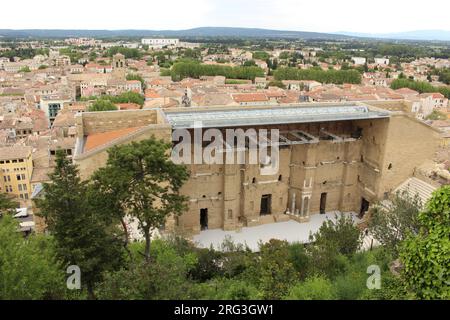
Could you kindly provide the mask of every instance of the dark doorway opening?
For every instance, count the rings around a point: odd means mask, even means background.
[[[321,193],[320,204],[320,214],[325,214],[326,212],[326,205],[327,193]]]
[[[260,211],[260,215],[266,215],[271,214],[271,205],[272,195],[268,194],[270,195],[263,195],[261,198],[261,204]]]
[[[200,209],[200,222],[201,230],[207,230],[208,228],[208,209],[206,208],[202,208],[204,209]]]
[[[359,217],[362,218],[367,211],[368,211],[370,203],[364,198],[362,198],[361,205],[361,207]]]

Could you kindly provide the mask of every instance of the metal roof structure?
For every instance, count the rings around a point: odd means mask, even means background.
[[[305,107],[301,106],[264,108],[215,109],[195,111],[175,111],[163,112],[167,120],[174,129],[193,128],[197,126],[206,128],[221,127],[227,127],[284,124],[334,121],[343,120],[355,120],[385,118],[389,117],[389,112],[368,109],[369,107],[362,105],[328,105],[322,106]]]

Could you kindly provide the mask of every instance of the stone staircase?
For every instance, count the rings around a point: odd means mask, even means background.
[[[426,182],[415,177],[411,177],[400,185],[400,186],[395,189],[395,192],[399,191],[400,193],[407,192],[411,197],[415,197],[417,193],[420,199],[421,199],[422,205],[425,205],[427,201],[431,198],[432,193],[438,188]]]

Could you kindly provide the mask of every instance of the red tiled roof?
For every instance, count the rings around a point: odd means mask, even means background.
[[[86,138],[86,142],[84,148],[84,152],[86,152],[105,144],[123,136],[124,136],[136,131],[142,127],[132,127],[101,133],[95,133],[87,136]]]
[[[262,93],[245,93],[243,94],[237,94],[233,95],[233,99],[237,102],[252,102],[263,101],[267,101],[268,99],[266,95]]]

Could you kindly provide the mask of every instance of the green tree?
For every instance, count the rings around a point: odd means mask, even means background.
[[[19,203],[13,200],[9,195],[2,193],[0,193],[0,217],[1,217],[3,213],[13,213],[13,210],[18,207]]]
[[[137,80],[141,82],[141,86],[144,91],[145,89],[145,81],[142,77],[141,75],[137,74],[129,74],[126,76],[126,80]]]
[[[283,81],[277,80],[273,80],[268,83],[268,87],[278,87],[284,89],[287,87],[281,82]]]
[[[243,66],[248,67],[252,66],[256,66],[256,64],[254,60],[248,60],[244,62],[243,65]]]
[[[147,262],[150,262],[150,246],[152,234],[155,229],[163,227],[168,216],[172,214],[179,215],[186,209],[186,197],[179,194],[179,190],[189,175],[185,166],[174,164],[169,157],[170,144],[152,137],[152,138],[138,142],[114,147],[109,150],[107,164],[100,174],[109,178],[107,179],[99,179],[99,182],[107,183],[101,188],[115,195],[120,202],[123,212],[136,219],[140,229],[144,235],[146,243],[144,253]]]
[[[315,276],[307,279],[307,280],[292,287],[286,299],[291,300],[333,300],[338,299],[332,283],[326,278],[321,276]]]
[[[289,260],[290,256],[289,244],[285,241],[272,239],[267,243],[260,245],[260,257],[255,264],[253,274],[253,276],[259,285],[259,288],[264,299],[280,299],[287,294],[290,287],[294,284],[298,277],[292,262]]]
[[[23,66],[25,67],[20,68],[19,72],[23,73],[27,73],[31,72],[30,68],[27,66]]]
[[[254,53],[253,51],[252,57],[253,59],[266,60],[270,58],[270,57],[269,53],[268,53],[264,51],[255,51]]]
[[[438,92],[445,96],[445,97],[450,98],[450,88],[446,86],[438,87],[433,86],[427,81],[416,81],[409,79],[400,78],[400,75],[399,78],[394,80],[391,84],[391,88],[395,90],[402,88],[409,88],[416,91],[420,93],[427,93]]]
[[[400,249],[400,258],[404,266],[402,272],[402,276],[405,281],[408,290],[412,291],[417,298],[424,299],[450,299],[450,186],[447,185],[435,191],[427,204],[427,209],[419,214],[419,221],[421,225],[421,229],[418,235],[412,235],[406,239]]]
[[[386,207],[381,204],[377,204],[370,212],[370,217],[368,225],[368,229],[375,239],[379,241],[385,248],[395,254],[397,254],[399,245],[410,233],[417,234],[420,226],[418,220],[418,216],[422,206],[420,199],[417,195],[414,197],[409,196],[408,191],[401,192],[403,193],[398,192],[390,197],[390,204]]]
[[[334,249],[338,253],[347,256],[353,255],[360,248],[362,241],[362,236],[360,230],[355,225],[352,217],[342,214],[338,216],[336,215],[334,220],[332,219],[327,219],[315,234],[310,236],[310,241],[317,247],[330,248]]]
[[[169,299],[190,299],[189,292],[192,284],[188,278],[189,272],[196,263],[196,257],[194,253],[188,252],[181,254],[176,250],[170,241],[162,240],[156,240],[153,242],[152,257],[152,264],[140,263],[134,263],[127,268],[116,272],[109,272],[105,275],[105,279],[99,288],[98,293],[100,299],[150,299],[154,300]],[[133,249],[133,252],[140,252],[144,243],[136,243],[137,248]],[[133,261],[137,261],[139,257],[137,255]]]
[[[91,112],[108,111],[117,110],[117,108],[115,104],[110,101],[106,99],[101,99],[97,100],[87,109]]]
[[[56,258],[53,243],[49,237],[32,235],[25,239],[21,233],[17,232],[19,228],[18,222],[11,216],[5,216],[0,219],[0,299],[62,299],[64,294],[65,274]]]
[[[327,70],[325,71],[317,67],[305,70],[291,67],[284,67],[282,68],[278,68],[274,73],[274,78],[277,80],[314,80],[323,83],[332,83],[337,84],[350,83],[357,84],[361,83],[361,74],[356,70],[351,69],[349,70]]]
[[[257,77],[264,77],[264,72],[261,68],[254,66],[243,66],[235,67],[219,65],[213,65],[201,64],[197,62],[177,62],[172,66],[171,73],[172,79],[175,81],[179,81],[183,79],[188,77],[195,78],[199,78],[202,76],[217,76],[219,75],[227,77],[225,78],[238,79],[242,79],[253,80]]]
[[[91,51],[93,52],[90,52],[89,57],[89,61],[95,61],[97,58],[97,53],[95,51]]]
[[[437,110],[433,110],[431,114],[429,114],[426,118],[426,120],[447,120],[447,115]]]
[[[116,237],[114,227],[109,222],[105,220],[103,215],[97,214],[97,210],[91,204],[91,197],[88,192],[87,183],[81,181],[76,166],[69,161],[63,151],[58,150],[56,156],[56,166],[54,172],[50,174],[50,183],[44,183],[44,198],[35,200],[40,210],[40,215],[44,218],[50,232],[56,241],[57,254],[65,265],[77,265],[81,268],[82,284],[87,290],[90,298],[94,298],[94,288],[96,283],[101,281],[103,272],[116,269],[122,265],[123,259],[123,252],[120,241]]]

